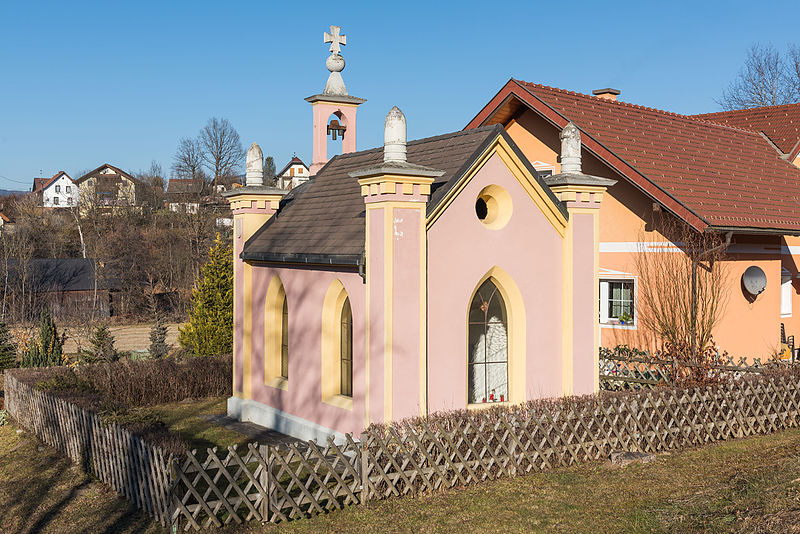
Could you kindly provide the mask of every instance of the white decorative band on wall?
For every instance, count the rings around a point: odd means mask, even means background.
[[[300,417],[287,413],[283,411],[249,399],[243,399],[232,396],[227,399],[227,410],[228,416],[244,422],[251,422],[301,440],[314,441],[321,445],[327,445],[327,437],[333,435],[335,443],[342,444],[346,439],[344,434]]]
[[[626,253],[653,252],[680,252],[682,243],[674,243],[666,241],[664,242],[599,242],[599,253]],[[732,254],[770,254],[793,255],[800,255],[800,246],[784,246],[765,244],[733,244],[728,247],[728,252]]]

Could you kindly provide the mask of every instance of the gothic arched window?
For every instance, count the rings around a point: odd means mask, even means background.
[[[284,293],[283,299],[282,314],[281,349],[281,377],[288,380],[288,308],[287,299]]]
[[[353,374],[352,355],[352,349],[353,323],[351,306],[348,298],[346,298],[342,307],[340,319],[340,394],[348,397],[352,396],[352,378]]]
[[[468,403],[473,404],[508,401],[508,321],[504,299],[491,279],[487,279],[478,289],[470,305],[468,317]]]

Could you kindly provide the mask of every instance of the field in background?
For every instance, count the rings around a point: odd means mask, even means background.
[[[140,351],[147,350],[150,344],[149,336],[152,324],[120,325],[112,325],[108,327],[115,340],[115,347],[121,351]],[[70,354],[78,352],[79,341],[83,348],[87,347],[89,333],[87,328],[66,326],[64,330],[68,337],[64,346],[64,352]],[[173,323],[168,325],[167,343],[174,347],[178,347],[178,330],[182,323]]]

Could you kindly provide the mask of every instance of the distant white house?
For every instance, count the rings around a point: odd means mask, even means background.
[[[308,167],[298,157],[294,156],[286,166],[277,174],[276,181],[277,187],[284,189],[289,190],[307,181],[311,176]]]
[[[77,204],[79,197],[79,188],[73,181],[65,171],[60,171],[50,178],[34,178],[33,192],[38,196],[40,205],[47,208],[68,208]]]

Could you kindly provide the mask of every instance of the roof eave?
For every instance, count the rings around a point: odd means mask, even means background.
[[[258,252],[242,252],[240,256],[245,261],[253,261],[258,262],[303,265],[347,266],[352,267],[357,267],[363,264],[363,254],[352,255],[330,254],[290,254]]]

